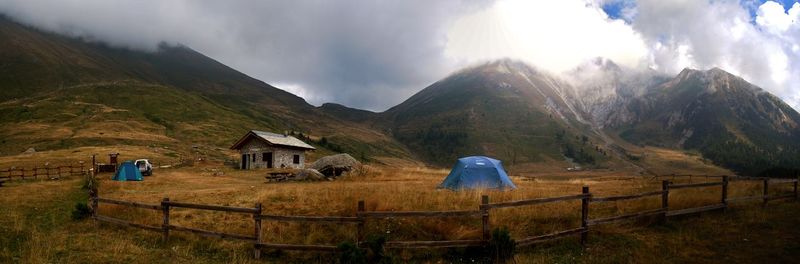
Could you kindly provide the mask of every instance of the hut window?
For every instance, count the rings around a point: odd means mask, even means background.
[[[251,155],[252,159],[252,162],[255,162],[256,160],[256,155],[254,154]]]
[[[299,164],[300,162],[300,155],[293,155],[293,164]]]

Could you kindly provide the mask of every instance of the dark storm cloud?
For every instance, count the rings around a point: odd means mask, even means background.
[[[0,2],[0,11],[24,23],[47,30],[103,41],[115,46],[154,51],[160,42],[186,45],[256,78],[298,94],[315,104],[330,101],[373,110],[383,110],[399,102],[452,70],[455,65],[444,56],[447,28],[451,22],[461,14],[482,7],[483,3],[464,3],[457,1],[145,1],[70,0],[52,1],[9,0]]]

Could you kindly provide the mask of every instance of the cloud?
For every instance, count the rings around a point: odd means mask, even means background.
[[[795,47],[800,39],[797,17],[800,12],[800,4],[795,3],[791,9],[785,12],[783,6],[775,2],[768,1],[758,6],[756,14],[752,17],[747,5],[743,5],[736,1],[707,1],[685,0],[664,1],[656,0],[638,0],[636,4],[637,14],[632,23],[632,27],[643,36],[649,47],[652,65],[664,72],[674,73],[685,67],[705,69],[717,67],[741,76],[747,80],[781,97],[797,110],[800,105],[800,56]]]
[[[704,68],[719,67],[739,75],[779,96],[797,109],[800,105],[800,3],[789,7],[770,1],[762,3],[756,0],[582,0],[528,1],[524,0],[446,1],[360,1],[356,0],[250,1],[172,0],[143,2],[134,0],[52,0],[48,1],[0,0],[0,11],[24,23],[48,30],[108,43],[115,46],[152,51],[162,42],[186,45],[249,75],[300,95],[315,105],[330,101],[361,108],[383,110],[400,102],[426,86],[463,67],[485,60],[507,57],[521,59],[547,71],[562,72],[600,55],[628,67],[653,67],[664,73],[675,74],[684,67]],[[614,4],[611,17],[603,9]]]
[[[621,19],[612,19],[600,8],[601,2],[594,3],[580,0],[540,1],[507,0],[498,2],[489,8],[463,17],[456,21],[448,34],[447,55],[463,61],[478,61],[487,59],[507,57],[521,59],[539,67],[555,72],[565,71],[598,56],[609,58],[621,64],[632,66],[640,64],[647,54],[645,43],[635,31]]]
[[[306,99],[316,104],[332,101],[363,108],[382,110],[398,103],[420,89],[434,82],[455,68],[452,62],[444,57],[445,31],[451,21],[461,14],[483,6],[484,2],[436,1],[359,1],[355,0],[337,1],[199,1],[179,0],[172,1],[98,0],[69,0],[47,1],[7,0],[0,2],[2,12],[24,23],[48,30],[105,42],[115,46],[153,51],[160,42],[184,44],[245,73],[269,83],[286,85],[286,89],[296,91],[302,87]]]

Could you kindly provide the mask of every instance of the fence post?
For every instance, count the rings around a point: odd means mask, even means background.
[[[489,211],[488,207],[486,207],[489,203],[489,196],[487,195],[482,195],[481,198],[481,204],[480,209],[482,217],[482,239],[484,242],[488,242],[490,238],[490,234]]]
[[[360,244],[364,239],[365,218],[364,218],[362,213],[365,211],[365,204],[364,200],[359,200],[358,202],[357,213],[357,217],[359,221],[357,227],[357,237],[356,246],[360,246],[362,244]]]
[[[762,206],[766,206],[768,202],[769,190],[769,180],[768,178],[763,180],[763,202]]]
[[[662,208],[664,211],[662,218],[662,223],[666,223],[667,221],[667,214],[669,206],[668,205],[669,189],[670,181],[666,180],[662,180]]]
[[[586,245],[588,238],[588,224],[589,202],[590,197],[589,192],[589,186],[582,186],[582,194],[585,195],[581,200],[581,226],[583,230],[581,234],[581,245],[584,246]]]
[[[90,187],[89,193],[91,201],[91,211],[93,219],[95,219],[97,215],[98,207],[99,203],[98,202],[98,190],[94,183],[96,182],[92,181],[89,182],[93,184]]]
[[[161,204],[163,215],[162,231],[163,235],[163,240],[166,244],[167,243],[169,238],[169,206],[168,201],[169,203],[169,198],[163,198]]]
[[[798,181],[800,181],[800,178],[797,178],[793,184],[793,189],[795,196],[795,200],[796,200],[800,199],[800,195],[798,193]]]
[[[259,245],[262,241],[262,235],[261,237],[262,229],[262,221],[260,217],[262,213],[262,205],[261,203],[257,203],[255,208],[257,212],[254,215],[255,230],[255,234],[256,242],[254,246],[254,258],[256,259],[260,259],[261,252],[260,245]]]
[[[728,176],[723,176],[722,179],[723,183],[722,188],[722,192],[721,203],[724,204],[723,211],[723,212],[727,210],[728,206],[727,198],[728,196],[728,187],[729,181]]]

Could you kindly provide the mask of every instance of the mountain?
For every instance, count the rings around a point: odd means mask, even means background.
[[[707,158],[719,164],[743,173],[754,174],[773,169],[800,169],[800,114],[775,96],[740,78],[717,68],[704,71],[686,69],[669,81],[646,91],[643,95],[629,102],[621,110],[633,114],[628,122],[623,124],[616,130],[623,139],[638,144],[662,146],[666,147],[698,150]]]
[[[318,108],[319,110],[337,118],[344,120],[355,122],[366,122],[377,118],[377,113],[365,110],[357,109],[348,107],[340,104],[332,103],[325,103]]]
[[[150,52],[112,47],[103,44],[41,31],[0,17],[0,126],[0,153],[20,153],[31,147],[41,150],[70,148],[80,146],[125,144],[130,145],[165,145],[186,150],[192,145],[202,145],[211,148],[225,148],[250,129],[278,131],[298,131],[316,138],[326,137],[322,151],[330,150],[345,151],[360,157],[376,156],[409,157],[407,150],[393,138],[364,125],[334,117],[317,109],[301,98],[250,77],[187,47],[162,45]]]
[[[719,69],[701,71],[686,69],[674,78],[649,70],[630,69],[605,59],[596,59],[564,74],[551,74],[521,62],[507,59],[490,62],[460,70],[427,87],[400,104],[380,114],[329,103],[316,108],[301,98],[246,75],[187,47],[163,45],[150,52],[111,47],[100,43],[43,32],[0,17],[0,153],[7,155],[20,153],[32,147],[38,150],[67,149],[83,146],[133,145],[138,146],[168,146],[187,155],[196,146],[216,150],[207,152],[225,155],[219,151],[250,129],[288,131],[302,137],[319,148],[319,154],[346,152],[365,160],[413,159],[447,167],[458,157],[469,155],[490,155],[501,159],[511,166],[529,164],[550,164],[559,169],[568,166],[613,167],[622,164],[637,166],[650,162],[628,153],[642,150],[641,146],[656,146],[662,154],[667,149],[700,153],[717,164],[748,174],[800,168],[800,115],[778,98],[743,80]]]
[[[654,87],[669,81],[672,77],[657,72],[651,69],[636,69],[619,65],[608,59],[602,58],[597,58],[587,62],[564,74],[567,80],[573,87],[577,96],[573,99],[590,117],[594,126],[600,128],[610,127],[631,121],[635,113],[628,112],[626,106],[630,101],[640,97]]]
[[[405,144],[422,159],[437,164],[448,165],[458,157],[469,155],[488,155],[500,158],[511,164],[530,162],[563,161],[565,155],[580,163],[592,163],[604,157],[590,142],[584,133],[590,126],[583,111],[569,99],[575,97],[574,92],[567,83],[521,62],[505,59],[461,70],[427,87],[400,104],[378,115],[383,124],[397,140]]]

